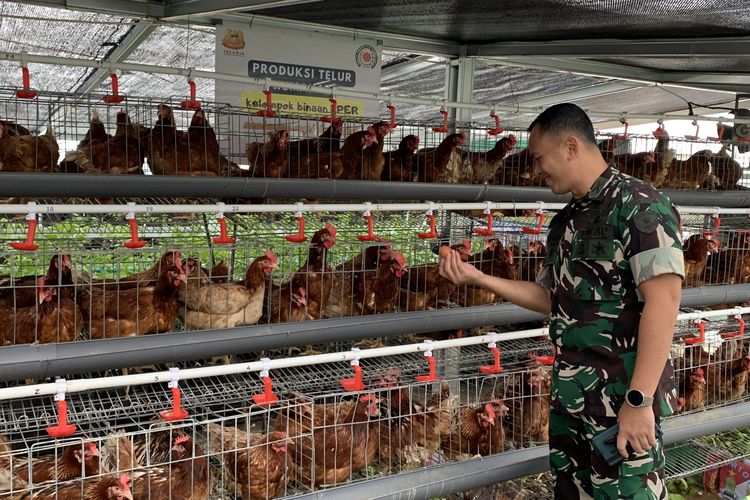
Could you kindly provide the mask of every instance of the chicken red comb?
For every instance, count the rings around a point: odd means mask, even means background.
[[[511,147],[515,146],[517,143],[517,139],[515,135],[513,134],[509,134],[507,137],[510,143]]]
[[[375,130],[371,125],[367,130],[370,136],[377,138],[376,137],[376,132]]]
[[[402,267],[406,265],[406,261],[404,255],[399,251],[393,251],[392,253],[392,257],[398,264],[402,266]]]
[[[300,287],[299,286],[298,291],[299,296],[304,297],[306,296],[306,291],[305,287]]]
[[[269,249],[270,250],[266,250],[264,254],[271,262],[275,264],[277,262],[277,258],[275,254]]]
[[[128,473],[122,473],[119,480],[120,484],[124,490],[128,490],[129,492],[129,487],[130,477]]]
[[[270,436],[271,436],[272,440],[283,440],[287,439],[287,433],[283,431],[275,431],[273,432],[272,432]]]
[[[187,435],[182,435],[175,438],[173,447],[174,446],[176,446],[189,440],[191,438]]]
[[[378,402],[379,400],[374,394],[370,393],[365,393],[367,394],[363,394],[359,397],[359,401],[367,401]]]
[[[469,252],[471,251],[471,241],[468,239],[464,239],[462,243],[468,253]]]
[[[89,451],[90,451],[92,455],[99,455],[99,451],[95,443],[93,442],[89,442],[88,445]]]
[[[494,409],[493,404],[491,403],[486,403],[485,406],[485,412],[490,419],[494,420],[496,415]]]
[[[698,368],[695,373],[702,377],[704,376],[704,372],[702,368]]]
[[[333,237],[335,237],[337,233],[337,231],[334,225],[330,223],[326,223],[324,227]]]

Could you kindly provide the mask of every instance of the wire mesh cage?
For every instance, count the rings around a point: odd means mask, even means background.
[[[14,89],[0,89],[0,116],[4,120],[0,142],[3,172],[52,172],[257,177],[272,178],[408,181],[435,183],[488,184],[519,186],[543,186],[542,179],[534,174],[532,162],[527,150],[528,132],[466,123],[435,123],[398,120],[388,115],[343,121],[335,116],[284,115],[258,116],[243,108],[178,96],[161,100],[132,96],[40,92],[36,99],[18,99]],[[658,188],[689,189],[741,189],[745,160],[736,155],[733,147],[724,145],[719,138],[699,140],[695,137],[670,137],[662,126],[651,137],[625,134],[602,136],[598,145],[605,159],[625,173],[644,179]]]

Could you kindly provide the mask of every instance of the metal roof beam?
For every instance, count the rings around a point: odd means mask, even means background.
[[[166,4],[164,17],[161,19],[167,21],[182,20],[189,17],[202,16],[213,16],[224,13],[255,11],[265,9],[272,8],[287,7],[302,4],[319,2],[323,0],[214,0],[210,3],[203,0],[174,0]]]
[[[502,42],[478,45],[470,45],[467,49],[468,55],[485,56],[547,56],[570,57],[608,57],[631,56],[666,57],[676,56],[705,57],[750,57],[750,36],[732,37],[689,39],[652,39],[630,40],[606,39],[571,40],[558,40],[546,42]]]
[[[487,61],[491,63],[521,67],[541,69],[558,72],[565,72],[590,76],[608,78],[645,84],[657,84],[726,92],[750,92],[750,74],[683,72],[660,71],[606,62],[601,62],[587,59],[554,57],[528,56],[523,58],[505,57]]]
[[[92,12],[102,13],[127,17],[146,18],[156,18],[164,16],[165,8],[162,2],[156,2],[145,0],[37,0],[33,1],[21,1],[20,3],[43,5],[74,10],[82,10]]]
[[[443,61],[436,61],[430,56],[420,56],[414,58],[402,61],[382,68],[381,73],[381,83],[385,83],[405,76],[412,75],[435,66],[445,64]]]
[[[369,30],[365,30],[286,19],[277,18],[259,15],[241,14],[220,14],[217,19],[251,25],[259,24],[272,27],[295,29],[299,30],[355,38],[374,39],[380,42],[382,48],[387,50],[440,56],[445,57],[458,57],[460,53],[459,45],[454,42],[428,38]]]
[[[122,62],[140,46],[151,34],[156,29],[157,25],[147,21],[141,20],[133,26],[118,45],[108,56],[104,61],[110,61],[116,63]],[[76,92],[86,95],[95,90],[107,77],[110,73],[109,69],[102,68],[98,68],[79,86]]]

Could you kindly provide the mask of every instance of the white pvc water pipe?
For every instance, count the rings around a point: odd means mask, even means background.
[[[343,352],[255,362],[186,369],[176,372],[165,371],[153,373],[83,379],[65,380],[65,393],[79,392],[101,389],[171,382],[176,373],[179,380],[222,376],[304,366],[351,361],[372,358],[439,350],[450,348],[483,344],[492,344],[496,342],[536,337],[548,334],[548,328],[543,328],[505,333],[492,333],[484,335],[439,341],[426,341],[422,343]],[[47,383],[0,389],[0,401],[4,400],[57,394],[59,389],[58,383]],[[750,313],[750,307],[736,307],[732,309],[684,313],[678,314],[677,321],[691,321],[716,317],[732,317]]]
[[[230,204],[190,205],[143,204],[123,205],[41,204],[31,202],[27,204],[0,204],[0,214],[27,214],[31,212],[39,214],[109,214],[113,213],[158,214],[219,213],[223,214],[234,213],[287,213],[344,212],[380,212],[460,210],[532,210],[562,210],[567,204],[561,203],[527,202],[523,203],[499,202],[435,203],[371,203],[341,204],[283,204],[261,205]],[[733,208],[690,206],[677,206],[680,213],[687,214],[710,215],[750,214],[750,208]]]
[[[423,99],[372,92],[366,92],[340,88],[326,87],[242,76],[187,68],[176,68],[163,66],[107,61],[99,61],[77,58],[36,55],[14,52],[0,51],[0,60],[39,63],[43,64],[104,69],[110,71],[119,70],[183,76],[187,78],[203,78],[243,83],[260,87],[276,86],[291,90],[303,91],[328,96],[333,95],[392,102],[471,110],[483,110],[517,114],[521,113],[537,115],[543,108],[539,107],[526,107],[495,105],[461,102],[455,102],[439,99]],[[687,116],[683,115],[588,111],[589,116],[606,118],[644,120],[698,120],[718,122],[727,121],[727,119],[700,115]],[[750,120],[735,117],[731,119],[733,123],[750,123]]]
[[[501,334],[493,333],[485,335],[438,341],[426,341],[421,343],[361,350],[270,360],[266,363],[261,361],[179,370],[179,380],[203,378],[313,365],[351,361],[355,360],[414,353],[503,341],[536,337],[548,334],[548,328],[542,328]],[[101,389],[170,382],[174,372],[163,371],[153,373],[84,379],[66,380],[66,393]],[[0,389],[0,400],[14,399],[35,396],[58,394],[58,383],[47,383]]]

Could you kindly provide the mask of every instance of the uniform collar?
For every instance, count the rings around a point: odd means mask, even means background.
[[[595,181],[588,192],[580,201],[583,202],[593,200],[602,200],[605,190],[613,181],[617,170],[610,164]]]

